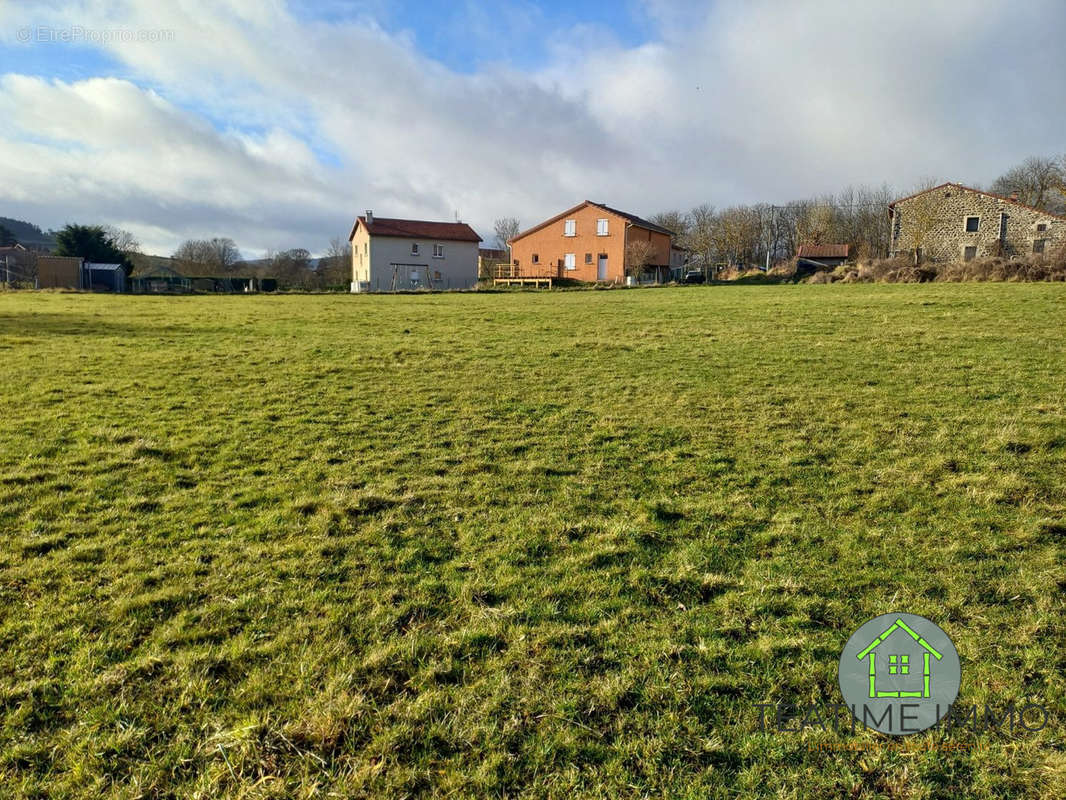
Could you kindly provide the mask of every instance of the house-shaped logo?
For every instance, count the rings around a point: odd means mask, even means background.
[[[838,666],[839,686],[845,702],[856,721],[869,729],[895,736],[919,732],[933,726],[947,715],[958,694],[961,682],[961,672],[958,654],[946,632],[927,618],[904,612],[893,612],[870,619],[851,634],[841,654]]]
[[[943,655],[901,619],[897,619],[855,656],[859,660],[868,659],[869,698],[931,698],[931,683],[932,677],[930,659],[941,660]],[[912,670],[912,658],[919,655],[922,665],[920,679]],[[877,686],[878,676],[877,665],[880,649],[882,665],[881,689]],[[907,679],[914,674],[915,679]]]

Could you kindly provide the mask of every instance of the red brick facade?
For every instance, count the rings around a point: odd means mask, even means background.
[[[671,235],[656,226],[645,227],[634,217],[604,206],[586,202],[518,235],[510,242],[512,263],[520,277],[542,277],[546,276],[592,282],[597,281],[622,282],[625,277],[625,257],[627,242],[649,240],[653,246],[650,264],[665,266],[670,264]]]

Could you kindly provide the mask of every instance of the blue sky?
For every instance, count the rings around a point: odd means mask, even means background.
[[[621,3],[433,0],[38,0],[0,3],[0,159],[6,171],[0,213],[50,227],[73,221],[112,224],[132,230],[151,252],[170,253],[184,239],[231,235],[248,255],[300,246],[319,253],[366,208],[385,216],[450,220],[457,210],[488,239],[494,218],[513,215],[527,226],[591,197],[644,216],[663,210],[804,198],[858,184],[889,185],[904,193],[926,178],[985,184],[1029,155],[1062,155],[1066,102],[1058,76],[1066,72],[1066,19],[1060,0],[894,0],[893,4],[830,0],[630,0]],[[39,25],[68,30],[78,25],[95,30],[170,31],[169,42],[23,43],[19,32]]]
[[[504,61],[520,68],[535,68],[549,57],[551,43],[558,34],[579,29],[586,31],[590,42],[609,37],[628,47],[639,45],[655,36],[654,23],[643,3],[631,0],[613,3],[585,0],[538,2],[490,2],[467,0],[395,0],[391,2],[376,2],[364,0],[301,0],[291,6],[299,18],[332,22],[354,21],[369,17],[392,33],[410,32],[420,52],[459,72],[470,73],[486,62]]]

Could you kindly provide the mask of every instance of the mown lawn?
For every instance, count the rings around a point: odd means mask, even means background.
[[[1066,795],[1064,614],[1066,511],[1066,285],[691,287],[640,291],[413,296],[122,297],[0,293],[0,795],[7,797],[591,797],[1059,798]],[[759,732],[759,702],[837,702],[836,660],[850,633],[868,618],[896,609],[925,615],[945,628],[961,654],[963,704],[1038,699],[1053,715],[1040,734],[948,734],[985,747],[972,753],[820,753],[811,745],[884,736]]]

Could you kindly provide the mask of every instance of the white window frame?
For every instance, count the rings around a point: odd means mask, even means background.
[[[576,219],[569,219],[564,221],[564,237],[576,237]]]
[[[963,232],[968,233],[980,233],[981,215],[976,215],[968,214],[964,216],[963,223]],[[977,229],[973,231],[968,231],[968,221],[973,218],[976,218],[978,221],[977,225]]]
[[[601,218],[597,220],[597,236],[609,236],[609,218]]]
[[[576,253],[566,253],[564,256],[564,265],[566,270],[576,270]]]
[[[441,259],[444,258],[444,245],[441,243],[435,243],[434,246],[433,257]]]
[[[411,255],[416,256],[420,254],[420,245],[416,242],[412,242],[411,247]]]

